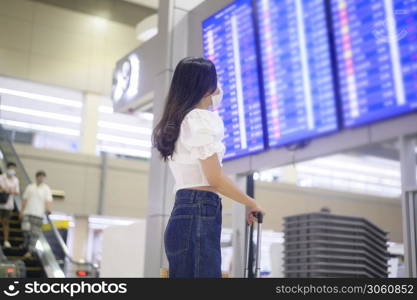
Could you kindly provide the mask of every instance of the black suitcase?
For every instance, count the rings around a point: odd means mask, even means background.
[[[247,223],[246,237],[245,242],[246,240],[246,254],[244,274],[244,278],[256,278],[260,277],[260,267],[261,251],[261,247],[262,239],[261,241],[262,232],[263,214],[259,212],[254,212],[253,214],[257,219],[256,223],[257,223],[256,250],[254,254],[253,234],[254,230],[254,221],[251,225]]]

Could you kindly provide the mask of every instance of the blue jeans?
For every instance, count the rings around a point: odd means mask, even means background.
[[[164,234],[165,253],[166,253],[169,265],[169,278],[184,277],[214,277],[221,278],[221,244],[222,208],[221,197],[216,192],[184,188],[176,191],[174,206],[167,224]]]

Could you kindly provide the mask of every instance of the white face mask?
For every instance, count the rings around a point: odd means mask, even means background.
[[[223,91],[220,86],[218,86],[219,90],[219,93],[216,95],[211,95],[212,104],[215,108],[216,107],[220,106],[220,104],[223,98]]]
[[[6,174],[10,177],[14,176],[15,174],[16,176],[16,171],[13,169],[8,169],[6,172]]]

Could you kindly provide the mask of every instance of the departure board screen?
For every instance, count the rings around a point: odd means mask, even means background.
[[[332,132],[338,129],[337,109],[336,105],[326,13],[325,0],[256,0],[256,12],[258,23],[264,94],[269,146],[279,146],[296,142]]]
[[[212,61],[216,66],[219,82],[224,92],[222,103],[218,109],[219,114],[223,119],[225,127],[225,137],[224,142],[226,146],[225,160],[264,150],[264,136],[260,89],[253,12],[252,0],[236,0],[202,22],[203,36],[203,46],[204,56]]]
[[[344,121],[344,127],[352,127],[372,122],[397,115],[417,109],[417,0],[332,0],[331,5],[339,77]]]

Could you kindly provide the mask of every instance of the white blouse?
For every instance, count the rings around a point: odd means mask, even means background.
[[[10,178],[5,174],[1,174],[3,175],[0,175],[0,186],[2,186],[2,188],[15,189],[19,194],[19,182],[18,177],[14,176]],[[0,209],[11,210],[13,210],[14,206],[14,203],[15,195],[10,194],[6,203],[2,204],[0,204]]]
[[[223,166],[222,161],[225,151],[225,146],[223,142],[224,134],[224,123],[217,111],[212,111],[205,109],[195,108],[187,113],[182,122],[179,135],[175,145],[175,150],[172,158],[167,161],[175,180],[174,193],[179,189],[200,186],[205,186],[210,185],[204,173],[199,159],[205,159],[217,152],[220,165]]]

